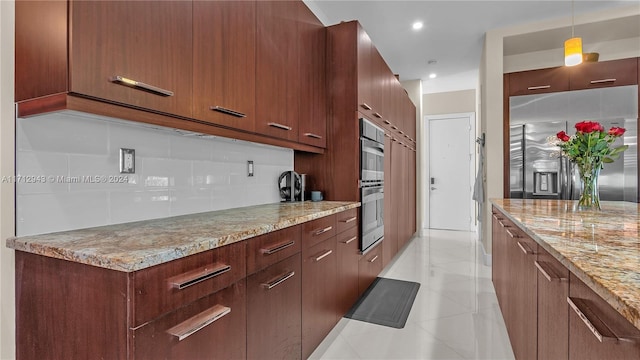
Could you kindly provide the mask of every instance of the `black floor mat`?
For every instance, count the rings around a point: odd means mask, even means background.
[[[390,327],[399,328],[403,328],[406,322],[420,285],[419,283],[378,277],[344,317]]]

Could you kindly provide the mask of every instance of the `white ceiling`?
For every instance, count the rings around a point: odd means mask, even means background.
[[[523,0],[501,1],[461,1],[457,0],[439,1],[426,0],[418,1],[369,1],[304,0],[305,2],[325,25],[332,25],[343,21],[358,20],[367,32],[393,72],[400,75],[400,80],[423,79],[423,92],[430,93],[476,88],[484,34],[488,30],[552,19],[571,17],[571,1],[565,0],[530,1]],[[522,48],[523,38],[505,40],[505,53],[512,54],[562,47],[562,39],[559,44],[543,40],[569,37],[571,31],[567,29],[558,29],[559,35],[541,31],[537,36],[535,48]],[[605,9],[640,4],[639,0],[616,1],[610,0],[602,1],[576,0],[574,4],[575,14],[587,13]],[[640,33],[640,24],[636,16],[625,24]],[[415,21],[425,22],[422,30],[414,31],[411,24]],[[430,72],[438,73],[436,79],[427,78]],[[427,63],[430,59],[438,60],[434,66]]]

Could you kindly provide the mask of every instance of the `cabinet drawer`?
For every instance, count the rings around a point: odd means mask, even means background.
[[[185,305],[195,300],[224,288],[246,276],[246,242],[243,241],[169,262],[133,273],[133,280],[134,288],[133,299],[134,307],[133,312],[134,326],[137,326],[163,314]]]
[[[304,244],[303,249],[307,249],[325,240],[335,236],[336,232],[336,215],[326,216],[303,224],[302,235]]]
[[[279,261],[287,258],[301,251],[301,226],[299,225],[252,238],[248,240],[247,259],[247,274],[251,274],[267,267]]]
[[[356,226],[358,223],[358,208],[353,208],[340,213],[336,214],[337,220],[337,229],[336,231],[338,234],[346,230]]]
[[[133,351],[135,359],[241,359],[246,357],[246,285],[244,279],[227,288],[203,298],[187,306],[174,311],[140,328],[133,331]]]
[[[587,89],[594,88],[617,86],[634,85],[638,83],[637,75],[638,71],[637,58],[624,59],[593,63],[584,63],[571,69],[570,82],[571,90]]]
[[[509,96],[527,95],[554,92],[565,91],[569,91],[569,71],[564,67],[552,68],[519,72],[509,74]]]
[[[382,257],[382,246],[379,244],[360,259],[358,266],[359,268],[359,293],[362,294],[371,284],[375,280],[377,276],[382,270],[383,266]]]

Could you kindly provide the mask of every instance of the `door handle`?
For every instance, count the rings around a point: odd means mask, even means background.
[[[431,190],[435,190],[438,188],[434,187],[430,187]]]

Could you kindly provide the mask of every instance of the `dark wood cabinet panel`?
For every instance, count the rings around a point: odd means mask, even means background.
[[[347,230],[357,226],[359,222],[358,219],[359,208],[353,208],[342,212],[336,215],[336,220],[337,228],[336,232],[339,234]]]
[[[241,359],[246,358],[246,332],[247,320],[246,297],[246,280],[244,279],[231,286],[165,315],[133,331],[133,359],[160,359]]]
[[[303,251],[302,278],[302,358],[306,359],[324,338],[338,321],[337,298],[337,248],[336,239],[332,237],[310,248],[307,252]]]
[[[301,357],[302,342],[301,335],[301,306],[302,286],[301,255],[296,254],[261,271],[248,277],[247,281],[248,291],[247,307],[248,311],[247,332],[247,359],[296,359]]]
[[[137,107],[188,117],[192,117],[192,3],[184,1],[164,1],[160,2],[142,1],[70,1],[69,6],[70,19],[69,52],[69,75],[71,92]],[[125,80],[119,81],[114,80],[119,76]],[[132,81],[140,82],[132,86]]]
[[[394,199],[396,195],[396,189],[393,182],[394,177],[392,171],[392,162],[393,150],[391,136],[388,131],[385,134],[385,148],[384,171],[385,175],[384,192],[385,196],[384,209],[384,239],[382,243],[383,261],[383,266],[387,266],[398,252],[397,217],[397,212],[394,206]]]
[[[364,293],[367,288],[371,285],[383,268],[382,257],[382,246],[379,244],[362,256],[359,262],[359,287],[358,285],[360,296]]]
[[[526,71],[509,74],[509,96],[527,95],[554,92],[569,90],[569,70],[565,67],[559,67],[555,68],[550,68]]]
[[[355,37],[356,51],[356,57],[355,62],[357,74],[357,89],[357,109],[368,117],[372,117],[375,105],[374,95],[375,75],[375,66],[373,59],[375,48],[368,34],[362,28],[359,23],[354,23],[354,30],[350,29]]]
[[[302,226],[302,230],[303,252],[321,242],[333,237],[336,235],[336,215],[331,215],[304,223]]]
[[[611,359],[630,360],[640,358],[640,331],[608,304],[592,290],[587,287],[576,275],[570,274],[570,299],[578,308],[586,319],[586,321],[579,316],[572,306],[569,306],[569,360]],[[602,342],[596,337],[586,322],[589,322],[594,329],[604,336]],[[629,338],[633,341],[616,340],[614,334],[621,338]]]
[[[578,90],[605,87],[632,85],[638,85],[638,66],[636,57],[627,59],[615,60],[592,63],[584,63],[576,66],[570,69],[570,90]]]
[[[567,297],[569,296],[569,270],[539,246],[535,265],[538,271],[537,285],[537,320],[538,324],[537,337],[537,359],[555,359],[560,360],[568,358],[568,338],[569,334]]]
[[[298,62],[299,58],[298,15],[298,1],[257,1],[257,26],[256,73],[255,77],[256,85],[256,131],[262,134],[294,141],[298,140],[299,129],[298,124],[300,87],[299,82],[300,70]]]
[[[195,118],[211,123],[248,131],[255,131],[255,92],[256,46],[256,2],[250,1],[193,1],[193,86],[194,90],[193,105]]]
[[[299,2],[298,29],[299,37],[298,42],[300,46],[299,55],[299,84],[300,88],[299,99],[299,115],[298,119],[299,127],[298,141],[304,143],[322,148],[326,147],[327,128],[326,123],[327,111],[326,92],[326,31],[323,25],[307,7],[303,2]]]
[[[337,298],[338,316],[342,316],[347,313],[352,306],[357,301],[359,294],[359,262],[361,255],[359,249],[359,243],[358,228],[354,227],[341,233],[336,236],[337,244]]]
[[[248,245],[247,254],[247,275],[252,274],[289,257],[301,251],[302,240],[301,233],[302,226],[298,225],[266,234],[247,240]]]

